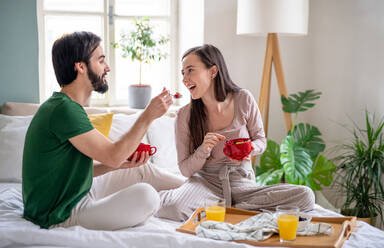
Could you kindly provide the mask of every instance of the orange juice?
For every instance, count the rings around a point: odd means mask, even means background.
[[[278,223],[280,238],[281,239],[289,241],[290,240],[295,240],[296,238],[296,234],[298,223],[298,217],[293,215],[285,214],[283,214],[279,216],[277,221]]]
[[[210,206],[205,208],[206,215],[206,219],[209,220],[215,221],[224,222],[225,216],[225,207],[217,206]]]

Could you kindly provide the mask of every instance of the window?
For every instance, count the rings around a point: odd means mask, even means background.
[[[60,90],[54,74],[51,56],[53,42],[63,34],[78,31],[90,31],[102,37],[102,45],[108,62],[111,68],[108,78],[110,89],[106,94],[93,93],[91,100],[91,105],[123,105],[128,103],[128,86],[138,82],[139,72],[138,62],[133,62],[128,58],[121,58],[121,50],[113,48],[110,44],[119,41],[121,32],[129,32],[134,17],[149,16],[154,27],[154,33],[168,36],[170,40],[167,46],[168,59],[143,65],[143,83],[152,85],[152,95],[160,92],[163,86],[174,91],[178,89],[177,80],[177,47],[177,0],[38,0],[37,8],[38,14],[39,38],[40,101],[44,101],[50,97],[53,91]]]

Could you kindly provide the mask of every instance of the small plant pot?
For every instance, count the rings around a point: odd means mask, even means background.
[[[128,89],[128,98],[129,96],[128,103],[129,107],[137,109],[144,109],[148,104],[151,98],[151,93],[152,89],[150,85],[140,84],[133,84],[135,85],[130,85]]]

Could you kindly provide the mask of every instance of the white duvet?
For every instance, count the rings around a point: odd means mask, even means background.
[[[69,228],[59,228],[48,230],[42,229],[28,221],[22,218],[23,207],[21,193],[21,184],[0,184],[0,247],[111,247],[180,247],[193,248],[208,247],[212,248],[239,247],[254,247],[252,246],[231,242],[219,241],[201,238],[188,234],[181,233],[174,230],[183,223],[152,217],[145,225],[116,231],[93,231],[77,226]],[[358,221],[357,229],[344,244],[343,247],[354,247],[358,248],[369,247],[384,247],[384,232],[365,223]],[[317,206],[310,214],[316,216],[338,216],[338,214]]]

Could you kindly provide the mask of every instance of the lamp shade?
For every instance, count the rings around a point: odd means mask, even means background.
[[[308,20],[309,4],[308,0],[238,0],[237,19],[237,35],[245,35],[254,36],[265,35],[269,33],[277,33],[285,35],[306,35],[308,30]]]

